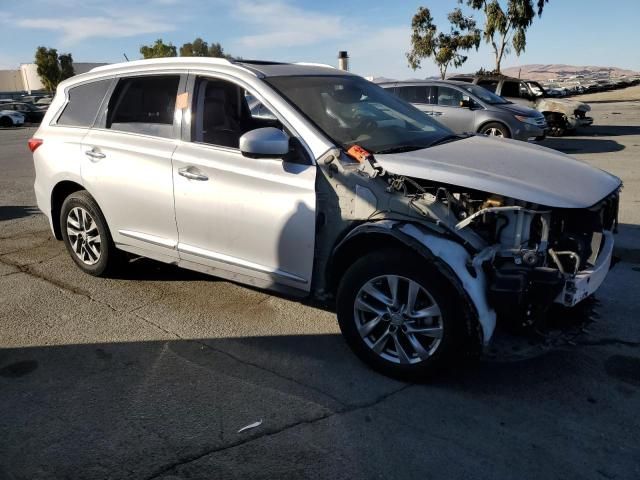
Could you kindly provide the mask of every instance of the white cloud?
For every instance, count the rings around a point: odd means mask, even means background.
[[[266,49],[278,47],[305,46],[343,37],[346,30],[343,18],[337,15],[326,14],[300,8],[280,1],[244,0],[237,3],[233,8],[233,16],[239,21],[249,26],[257,32],[253,34],[241,36],[237,43],[241,46],[256,49]]]
[[[15,22],[19,27],[54,31],[61,35],[60,42],[63,47],[73,45],[90,38],[118,38],[150,33],[157,33],[175,30],[175,25],[144,14],[135,15],[130,13],[125,14],[102,16],[94,16],[63,18],[46,18],[20,19]]]
[[[408,26],[395,26],[372,30],[368,30],[368,35],[360,36],[344,44],[349,53],[352,71],[364,76],[388,76],[398,79],[405,79],[412,76],[417,77],[424,77],[426,72],[413,72],[408,66],[405,54],[410,49],[410,38],[411,32]]]

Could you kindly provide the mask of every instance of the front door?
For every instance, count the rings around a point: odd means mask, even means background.
[[[436,120],[452,130],[456,133],[461,133],[474,132],[474,125],[475,111],[470,108],[460,106],[463,99],[470,100],[469,96],[457,89],[443,86],[437,86],[437,101],[433,108],[433,115]]]
[[[193,79],[189,132],[183,132],[191,141],[181,142],[173,156],[173,174],[176,218],[179,231],[178,251],[181,259],[213,268],[221,276],[268,287],[277,283],[309,292],[313,264],[315,233],[315,183],[316,167],[303,155],[282,159],[257,159],[243,156],[238,147],[240,135],[252,129],[269,126],[282,126],[273,112],[252,116],[247,103],[247,96],[255,98],[268,108],[260,97],[251,94],[240,85],[224,80],[202,76]]]

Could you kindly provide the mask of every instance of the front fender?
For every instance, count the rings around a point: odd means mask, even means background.
[[[471,263],[471,257],[468,251],[460,244],[422,226],[401,221],[390,220],[363,223],[350,231],[335,248],[333,256],[337,256],[341,248],[353,241],[356,237],[365,236],[373,233],[390,236],[418,253],[429,261],[434,263],[452,282],[471,306],[476,316],[482,332],[482,340],[485,345],[489,343],[495,329],[496,321],[496,313],[489,305],[487,299],[487,280],[484,271],[480,268],[469,267]]]

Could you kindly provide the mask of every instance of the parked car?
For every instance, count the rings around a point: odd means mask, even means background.
[[[420,110],[430,115],[456,133],[478,132],[483,134],[520,140],[540,140],[545,137],[546,121],[542,114],[533,109],[515,104],[504,99],[481,87],[463,82],[447,81],[418,81],[416,82],[391,82],[378,84],[383,88],[388,89],[401,98],[411,103]]]
[[[45,106],[46,106],[50,105],[52,101],[52,97],[50,97],[46,96],[48,97],[44,97],[37,99],[34,103],[34,105]]]
[[[22,102],[15,102],[11,103],[2,104],[2,108],[8,110],[13,110],[21,113],[25,118],[25,122],[30,123],[34,123],[39,124],[42,120],[46,112],[46,109],[40,108],[30,104]]]
[[[544,115],[549,126],[548,135],[553,136],[562,136],[569,130],[573,130],[578,127],[590,126],[593,122],[593,118],[586,115],[592,109],[585,103],[573,100],[560,98],[553,98],[538,82],[503,76],[470,76],[463,75],[454,77],[450,79],[479,85],[507,99],[528,107],[534,108]]]
[[[488,344],[499,321],[525,328],[539,325],[551,304],[574,306],[599,289],[610,267],[620,185],[618,178],[558,152],[522,142],[479,135],[457,135],[411,105],[361,77],[329,67],[205,58],[173,58],[137,61],[100,67],[62,82],[41,125],[29,143],[36,170],[35,191],[39,207],[79,268],[90,275],[108,275],[121,265],[124,251],[250,285],[299,296],[310,296],[336,308],[339,324],[348,344],[360,358],[381,372],[403,378],[420,377]],[[252,116],[246,102],[249,94],[270,111],[270,118]]]
[[[8,109],[4,109],[4,103],[0,108],[0,127],[5,127],[19,126],[23,125],[25,121],[25,117],[21,113]]]

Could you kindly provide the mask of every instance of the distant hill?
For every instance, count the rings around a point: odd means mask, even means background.
[[[640,73],[628,70],[612,67],[584,66],[576,66],[561,64],[530,64],[519,67],[513,67],[502,69],[503,74],[510,76],[518,77],[519,73],[521,78],[525,78],[533,80],[542,81],[565,78],[577,75],[583,75],[589,77],[610,77],[614,78],[618,77],[640,75]]]

